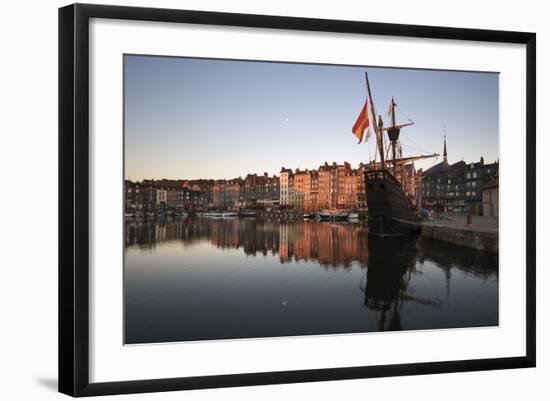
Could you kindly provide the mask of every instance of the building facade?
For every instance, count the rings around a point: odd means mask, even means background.
[[[467,212],[478,215],[483,215],[482,188],[498,174],[498,162],[486,164],[482,156],[477,163],[467,163],[462,161],[452,164],[448,164],[446,141],[444,147],[444,160],[440,163],[427,170],[422,174],[421,189],[422,207],[440,212]]]
[[[270,177],[268,173],[264,173],[263,176],[258,177],[257,186],[257,193],[256,204],[262,206],[274,206],[280,204],[280,179],[275,175]]]
[[[329,165],[326,161],[318,170],[318,183],[317,206],[320,209],[330,209],[350,207],[357,207],[357,196],[353,204],[346,205],[346,199],[344,195],[346,184],[353,185],[356,192],[358,189],[358,178],[356,172],[353,173],[356,178],[349,180],[348,178],[352,173],[351,166],[347,161],[340,165],[335,162]]]
[[[244,179],[218,180],[201,179],[195,180],[143,180],[139,182],[125,181],[124,203],[126,211],[163,209],[202,210],[216,209],[220,210],[263,209],[276,207],[313,212],[325,209],[367,209],[365,181],[365,172],[377,165],[362,163],[354,170],[347,161],[340,164],[326,162],[314,170],[293,170],[282,167],[280,175],[258,174],[247,174]],[[498,215],[498,162],[486,164],[483,158],[474,163],[458,162],[450,165],[447,158],[447,148],[445,139],[442,162],[425,171],[415,169],[414,164],[399,166],[394,173],[412,202],[424,208],[444,212],[448,211],[469,212],[476,214]]]
[[[238,180],[230,180],[228,181],[225,180],[221,181],[217,181],[213,187],[213,207],[220,209],[235,209],[241,207],[244,196],[244,185]]]
[[[294,176],[293,183],[294,193],[293,202],[291,202],[296,209],[304,210],[307,203],[309,208],[310,199],[311,183],[311,179],[310,172],[306,170],[304,171],[296,170]]]
[[[293,174],[291,169],[287,169],[282,166],[280,173],[280,177],[279,179],[280,183],[279,188],[280,186],[280,206],[286,206],[290,205],[289,199],[292,180],[292,176]]]
[[[166,207],[167,205],[167,190],[162,189],[158,189],[156,192],[156,206],[159,207]]]
[[[496,176],[486,184],[484,186],[482,189],[482,196],[483,214],[484,216],[497,217],[499,216],[499,185],[498,176]]]

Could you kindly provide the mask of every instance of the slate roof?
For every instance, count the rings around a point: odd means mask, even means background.
[[[447,161],[443,161],[425,171],[423,175],[426,176],[430,175],[437,174],[445,173],[453,171],[462,170],[466,167],[466,163],[464,161],[460,161],[451,165],[449,165]]]

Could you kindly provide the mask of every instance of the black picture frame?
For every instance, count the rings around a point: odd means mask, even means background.
[[[536,337],[535,294],[536,266],[535,254],[536,240],[536,152],[536,34],[532,33],[380,23],[194,11],[98,5],[74,4],[59,9],[59,391],[72,396],[85,396],[241,386],[410,375],[534,367],[536,363]],[[89,52],[89,20],[94,17],[99,18],[183,23],[344,33],[524,44],[526,48],[526,181],[527,185],[526,206],[526,356],[517,357],[387,365],[205,376],[95,383],[89,382],[89,221],[89,134],[88,130],[89,90],[88,70]]]

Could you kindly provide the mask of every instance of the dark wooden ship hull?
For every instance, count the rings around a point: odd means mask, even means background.
[[[369,235],[373,235],[382,237],[389,236],[415,235],[420,233],[421,228],[412,210],[412,206],[405,193],[401,185],[388,170],[375,170],[365,172],[365,182],[368,212],[368,219]]]

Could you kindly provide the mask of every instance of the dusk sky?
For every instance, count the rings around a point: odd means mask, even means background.
[[[365,143],[358,145],[351,129],[365,101],[366,91],[364,72],[368,71],[377,112],[385,115],[393,95],[398,106],[397,122],[407,122],[409,117],[416,124],[400,131],[404,156],[426,153],[441,153],[440,158],[416,163],[417,168],[428,168],[442,160],[444,126],[446,127],[449,162],[475,162],[483,156],[488,163],[498,159],[498,73],[485,73],[257,62],[146,56],[125,56],[125,178],[135,180],[146,178],[161,179],[234,178],[251,173],[278,174],[282,166],[288,168],[315,169],[325,162],[350,162],[353,167],[374,157],[374,135]]]

